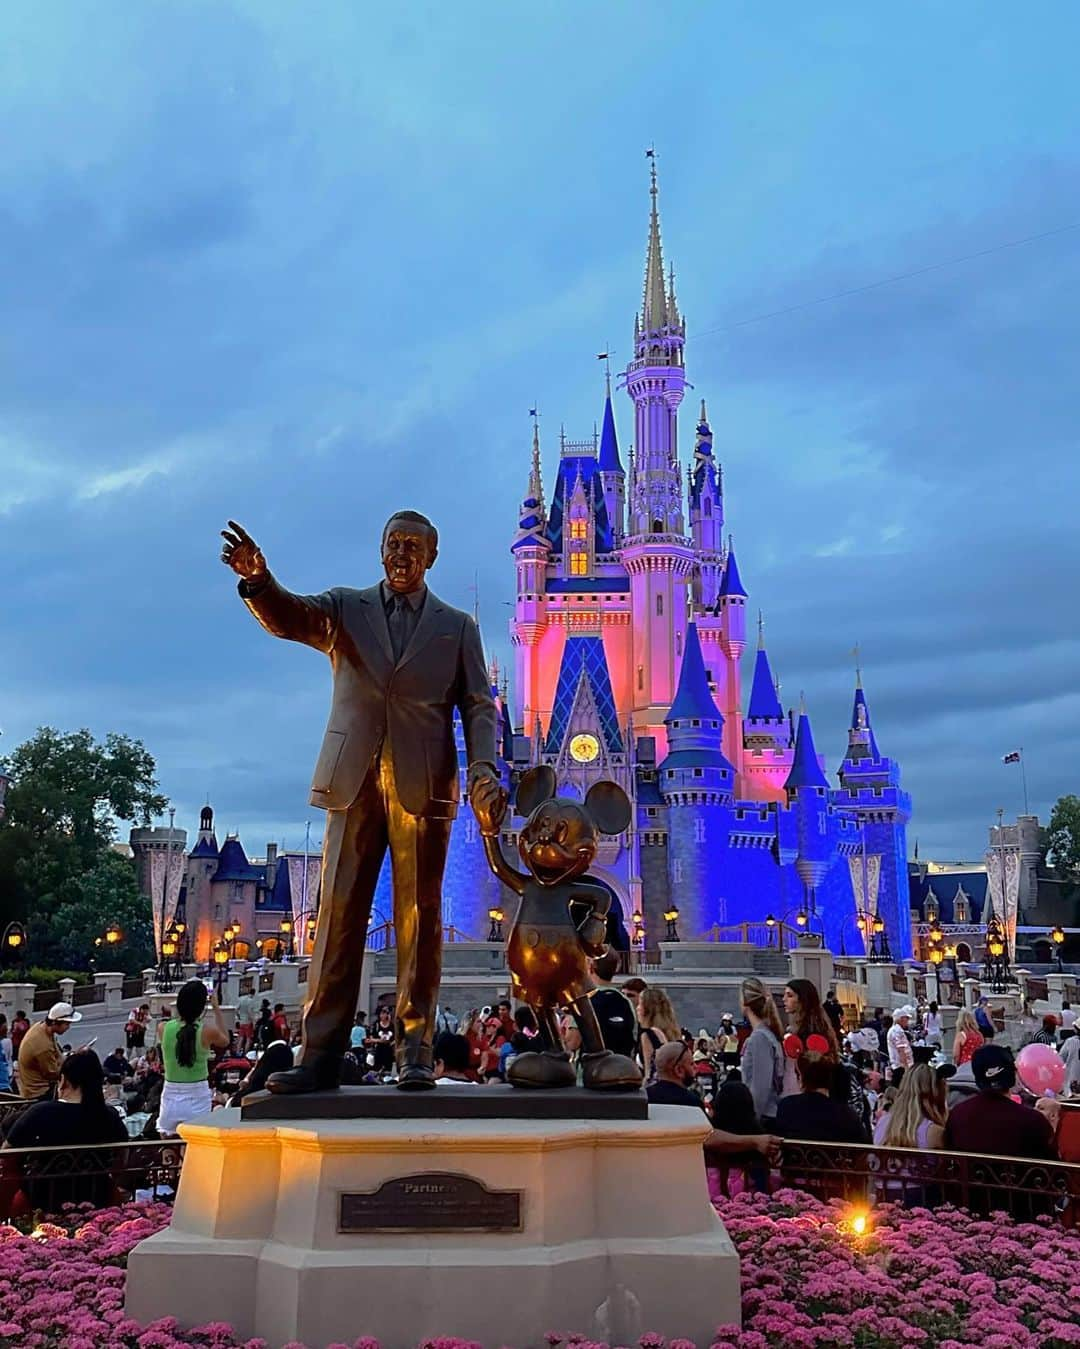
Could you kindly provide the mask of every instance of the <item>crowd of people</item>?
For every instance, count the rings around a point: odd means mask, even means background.
[[[616,984],[619,957],[613,952],[594,960],[594,1007],[608,1048],[638,1060],[650,1102],[701,1109],[709,1118],[707,1157],[725,1156],[749,1184],[761,1186],[785,1139],[1054,1158],[1058,1103],[1024,1094],[1011,1050],[994,1042],[995,1030],[986,1001],[959,1013],[948,1045],[938,1004],[874,1010],[852,1026],[832,988],[823,1000],[812,981],[792,978],[778,997],[757,977],[741,982],[739,1011],[725,1013],[715,1031],[682,1028],[665,990],[638,977]],[[57,1003],[40,1022],[17,1013],[10,1026],[0,1016],[0,1093],[16,1092],[32,1106],[12,1118],[3,1141],[5,1148],[115,1142],[131,1136],[160,1137],[214,1108],[238,1105],[273,1073],[292,1066],[299,1037],[282,1004],[242,996],[234,1032],[227,1031],[215,996],[202,979],[185,983],[154,1026],[146,1004],[130,1014],[124,1045],[100,1060],[90,1045],[70,1046],[65,1039],[81,1015],[66,1003]],[[447,1006],[438,1011],[434,1066],[438,1083],[482,1086],[504,1081],[514,1056],[543,1046],[579,1053],[578,1033],[569,1017],[560,1023],[562,1045],[546,1046],[533,1011],[504,999],[458,1016]],[[347,1083],[380,1084],[395,1077],[393,1009],[381,1004],[372,1019],[357,1012],[342,1076]],[[1065,1094],[1080,1093],[1080,1037],[1069,1005],[1047,1015],[1032,1039],[1057,1049],[1065,1064]]]

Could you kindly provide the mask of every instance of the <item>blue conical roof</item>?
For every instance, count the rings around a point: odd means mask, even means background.
[[[705,668],[696,624],[691,622],[688,626],[679,683],[675,698],[665,719],[665,725],[677,720],[696,718],[719,718],[720,714],[711,693]]]
[[[727,561],[719,590],[719,597],[734,596],[746,598],[748,593],[745,589],[741,581],[736,562],[733,544],[729,546]]]
[[[623,472],[617,440],[610,390],[609,388],[606,396],[598,456],[598,464],[601,471]]]
[[[748,711],[749,718],[782,720],[784,713],[775,686],[766,651],[762,646],[757,651]]]
[[[809,718],[805,710],[800,713],[798,722],[793,763],[785,785],[787,790],[805,787],[816,787],[827,789],[828,784],[819,762],[811,731]]]

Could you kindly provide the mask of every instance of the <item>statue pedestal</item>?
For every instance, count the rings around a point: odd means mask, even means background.
[[[144,1323],[171,1314],[186,1327],[219,1320],[231,1322],[241,1337],[263,1336],[274,1349],[295,1338],[314,1348],[371,1334],[387,1349],[411,1349],[427,1338],[454,1336],[476,1340],[486,1349],[542,1347],[545,1332],[575,1330],[614,1344],[633,1344],[646,1329],[708,1345],[717,1324],[739,1321],[739,1259],[708,1199],[701,1146],[707,1127],[704,1117],[686,1107],[653,1106],[645,1120],[401,1119],[244,1120],[236,1110],[220,1111],[180,1128],[188,1146],[171,1226],[135,1247],[128,1261],[127,1314]]]

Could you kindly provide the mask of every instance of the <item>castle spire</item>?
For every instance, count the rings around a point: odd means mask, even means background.
[[[649,235],[647,248],[641,328],[644,334],[656,333],[668,325],[668,307],[665,286],[658,205],[658,187],[655,155],[650,155],[650,193],[651,201]]]
[[[532,457],[529,484],[529,495],[538,503],[541,516],[545,513],[542,478],[538,422],[534,419],[533,432]]]
[[[785,783],[785,788],[788,792],[806,787],[828,789],[828,784],[819,761],[814,743],[804,695],[800,695],[800,709],[795,742],[795,751],[791,770]]]
[[[729,543],[726,563],[719,591],[720,599],[736,597],[746,598],[747,594],[740,577],[734,553],[733,537],[729,535]]]

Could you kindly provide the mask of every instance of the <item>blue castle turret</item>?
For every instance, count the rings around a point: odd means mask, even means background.
[[[669,751],[659,767],[660,792],[669,809],[669,873],[671,902],[680,912],[680,928],[691,936],[697,936],[719,921],[717,880],[713,860],[726,841],[735,784],[735,768],[722,752],[723,718],[710,692],[696,625],[689,623],[677,694],[665,719]]]
[[[894,955],[911,951],[911,927],[906,852],[906,825],[911,813],[910,796],[901,789],[899,764],[881,753],[877,745],[862,684],[861,671],[857,673],[847,751],[838,773],[840,790],[834,794],[838,804],[855,825],[860,862],[853,869],[856,908],[882,916]],[[866,856],[865,869],[860,860]],[[864,875],[867,894],[863,893]]]

